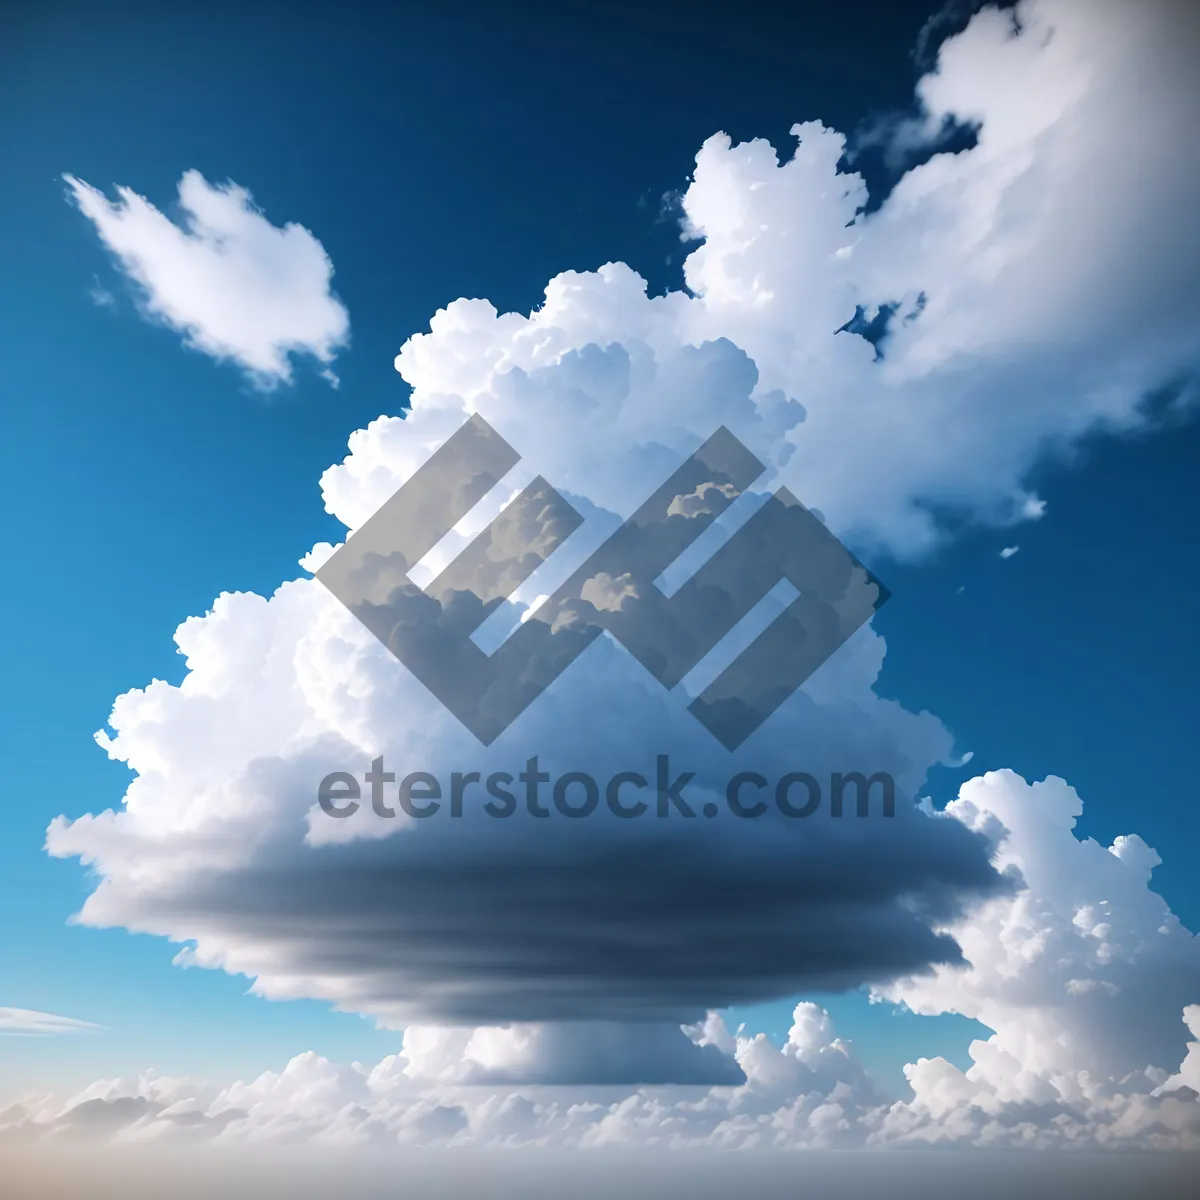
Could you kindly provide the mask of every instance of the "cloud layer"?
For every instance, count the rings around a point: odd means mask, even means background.
[[[869,1078],[822,1008],[809,1002],[797,1004],[787,1042],[777,1047],[764,1035],[732,1034],[715,1012],[683,1031],[627,1024],[480,1028],[409,1026],[401,1051],[372,1067],[340,1067],[311,1053],[295,1057],[281,1073],[227,1086],[154,1076],[99,1082],[76,1096],[28,1102],[0,1114],[0,1132],[12,1141],[92,1135],[142,1143],[194,1138],[228,1144],[279,1140],[351,1145],[794,1148],[944,1146],[1200,1149],[1200,1040],[1184,1045],[1186,1032],[1200,1039],[1200,1005],[1180,1000],[1200,996],[1200,945],[1148,886],[1157,855],[1133,834],[1106,848],[1073,833],[1080,799],[1061,779],[1030,785],[1009,771],[968,780],[945,818],[967,827],[988,827],[998,846],[998,861],[1024,883],[1019,893],[995,899],[949,927],[972,958],[970,968],[946,968],[888,986],[886,997],[921,1012],[957,1012],[976,1017],[997,1031],[969,1048],[974,1064],[966,1073],[940,1058],[920,1059],[906,1069],[912,1097],[890,1102]],[[693,1086],[654,1087],[664,1067],[669,1082]],[[613,1087],[638,1077],[644,1086]]]

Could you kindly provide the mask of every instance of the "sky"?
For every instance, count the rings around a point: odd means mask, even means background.
[[[1001,9],[929,4],[394,8],[308,4],[282,21],[270,6],[48,5],[4,11],[0,51],[0,122],[6,146],[3,401],[9,509],[3,656],[8,817],[0,864],[0,1130],[16,1145],[100,1129],[124,1139],[310,1140],[345,1145],[1046,1146],[1196,1149],[1199,1135],[1200,833],[1191,755],[1200,642],[1195,636],[1200,243],[1196,10],[1185,4],[1039,0]],[[473,412],[514,446],[521,463],[431,558],[439,569],[539,472],[584,516],[581,527],[514,598],[526,612],[723,423],[765,466],[720,537],[776,487],[787,487],[888,586],[888,603],[731,755],[614,641],[603,637],[485,750],[313,576]],[[507,769],[535,752],[555,771],[633,772],[667,752],[708,787],[738,769],[891,772],[898,784],[897,820],[651,822],[329,820],[315,801],[329,771]]]

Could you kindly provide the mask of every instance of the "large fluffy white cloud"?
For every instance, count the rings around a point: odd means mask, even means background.
[[[968,1136],[984,1141],[1096,1137],[1101,1142],[1143,1135],[1149,1140],[1197,1136],[1199,1112],[1188,1066],[1168,1079],[1197,1015],[1194,1001],[1200,986],[1200,944],[1149,885],[1159,855],[1135,834],[1118,837],[1109,848],[1075,836],[1074,825],[1082,810],[1081,798],[1063,780],[1051,778],[1031,786],[1011,772],[994,772],[965,784],[947,811],[964,824],[993,833],[998,843],[996,865],[1019,876],[1021,891],[980,905],[953,931],[971,965],[950,971],[937,968],[923,978],[898,981],[879,990],[884,997],[923,1013],[954,1012],[976,1018],[996,1032],[971,1046],[972,1067],[964,1073],[941,1060],[922,1060],[906,1069],[916,1100],[890,1113],[878,1136],[935,1140]]]
[[[705,142],[682,200],[688,231],[703,241],[686,259],[687,292],[648,298],[643,280],[620,263],[551,280],[542,307],[528,316],[497,312],[485,300],[457,300],[403,346],[396,365],[414,391],[412,418],[384,418],[351,439],[352,456],[323,480],[328,508],[354,529],[455,425],[463,409],[480,412],[557,486],[605,503],[645,486],[630,448],[691,447],[723,421],[842,533],[904,553],[921,552],[938,538],[938,511],[952,507],[998,522],[1025,519],[1043,511],[1023,482],[1037,455],[1066,449],[1086,433],[1130,429],[1144,422],[1152,394],[1173,384],[1194,400],[1197,348],[1200,164],[1192,148],[1200,101],[1193,79],[1199,22],[1191,5],[1041,2],[1008,13],[986,9],[942,48],[936,69],[917,88],[931,138],[948,116],[980,124],[976,148],[935,157],[905,175],[878,212],[856,215],[868,197],[858,176],[837,171],[846,139],[817,123],[796,126],[796,150],[783,160],[765,140],[734,145],[721,133]],[[861,337],[835,333],[861,308],[869,312],[896,304],[881,358]],[[583,430],[591,454],[577,453]]]
[[[904,1002],[918,1012],[960,1012],[998,1030],[987,1053],[1040,1075],[1054,1073],[1070,1079],[1085,1071],[1120,1077],[1149,1063],[1169,1064],[1182,1036],[1181,1012],[1193,999],[1200,976],[1200,946],[1147,883],[1160,857],[1136,835],[1120,836],[1110,848],[1074,837],[1073,828],[1083,806],[1073,788],[1056,778],[1030,786],[1009,772],[996,772],[967,783],[949,809],[963,823],[981,830],[1002,828],[1007,832],[994,861],[1000,868],[1018,871],[1024,887],[1017,895],[996,899],[973,910],[957,937],[972,966],[950,970],[936,969],[924,978],[901,981],[881,990],[888,998]]]
[[[949,753],[949,738],[934,718],[909,714],[870,690],[882,660],[882,639],[868,631],[847,646],[824,684],[796,695],[776,716],[785,733],[764,731],[731,756],[618,647],[600,641],[511,730],[485,751],[317,584],[296,580],[269,601],[246,595],[223,597],[209,617],[189,621],[177,635],[191,670],[179,688],[159,682],[118,702],[103,745],[138,771],[122,811],[54,822],[48,839],[54,854],[79,853],[102,877],[81,913],[85,922],[143,929],[187,942],[182,961],[244,973],[272,998],[317,996],[400,1027],[418,1018],[485,1024],[518,1020],[699,1019],[704,1010],[814,986],[849,986],[959,957],[953,940],[931,930],[930,921],[1002,885],[987,861],[987,840],[956,823],[924,815],[909,804],[929,763]],[[459,820],[446,809],[431,819],[375,818],[369,805],[339,822],[316,810],[317,785],[332,770],[363,775],[376,756],[395,774],[429,770],[447,787],[452,771],[519,771],[533,755],[549,776],[584,770],[601,782],[626,769],[654,781],[659,754],[696,777],[684,796],[697,814],[736,769],[752,769],[775,781],[790,770],[891,772],[900,794],[895,817],[830,818],[828,808],[804,823],[770,814],[759,820],[654,815],[624,822],[602,808],[585,821],[534,818],[522,808],[506,820],[491,819],[469,798]]]
[[[329,1137],[469,1141],[495,1120],[508,1136],[585,1143],[837,1144],[842,1141],[1195,1141],[1195,1110],[1184,1053],[1183,1007],[1200,999],[1194,944],[1147,887],[1153,854],[1132,836],[1107,850],[1073,838],[1074,795],[1053,780],[1032,789],[1005,775],[974,781],[945,815],[915,808],[927,769],[953,749],[941,722],[876,695],[883,639],[865,628],[734,755],[728,754],[620,648],[602,638],[485,752],[313,579],[297,579],[270,596],[226,595],[176,633],[189,672],[178,688],[159,682],[119,698],[101,744],[137,772],[121,809],[53,823],[47,847],[94,866],[100,881],[81,912],[84,922],[146,930],[183,942],[182,961],[245,974],[269,998],[318,997],[406,1030],[404,1059],[364,1072],[305,1059],[228,1097],[170,1113],[139,1084],[118,1097],[143,1103],[136,1132],[221,1119],[222,1138],[260,1127],[298,1128],[284,1095],[294,1084],[316,1099],[310,1132]],[[867,554],[918,554],[935,544],[946,507],[1003,524],[1042,515],[1025,479],[1039,455],[1095,431],[1128,429],[1150,420],[1149,397],[1189,379],[1200,354],[1200,278],[1180,265],[1194,253],[1200,164],[1192,146],[1194,9],[1042,1],[1011,15],[981,12],[921,83],[917,139],[951,116],[980,124],[977,147],[915,167],[871,216],[860,179],[838,170],[845,140],[819,125],[797,126],[798,148],[783,164],[765,142],[707,141],[682,204],[696,247],[685,264],[688,289],[657,297],[623,264],[555,277],[534,314],[499,314],[484,300],[457,300],[403,346],[396,365],[413,390],[411,411],[351,434],[349,456],[322,478],[327,508],[354,531],[473,413],[480,413],[524,456],[521,465],[424,564],[430,571],[536,472],[563,491],[584,523],[517,597],[544,595],[721,423],[769,466],[759,488],[785,484]],[[317,782],[331,770],[361,775],[379,755],[394,773],[517,770],[535,753],[545,771],[654,772],[657,754],[694,773],[697,809],[734,771],[890,771],[900,797],[895,818],[717,820],[488,820],[469,803],[462,819],[328,818],[314,807]],[[861,981],[921,1011],[963,1011],[995,1029],[966,1074],[939,1060],[912,1067],[913,1099],[890,1107],[874,1094],[819,1012],[802,1005],[787,1050],[731,1034],[706,1009]],[[881,352],[842,326],[882,305],[896,305]],[[616,1101],[586,1091],[599,1080],[628,1087],[674,1079],[692,1092],[637,1088]],[[495,1090],[514,1081],[575,1087],[565,1096]],[[19,1119],[52,1126],[80,1105]],[[317,569],[333,548],[318,546],[304,564]]]
[[[314,357],[333,381],[329,365],[349,337],[348,312],[331,290],[333,265],[316,236],[296,222],[275,227],[254,203],[249,191],[233,183],[211,185],[197,170],[186,171],[177,188],[182,220],[179,225],[129,187],[118,187],[115,203],[85,181],[66,174],[69,193],[127,276],[137,285],[146,314],[179,331],[190,347],[240,366],[256,386],[266,389],[291,381],[293,353]]]

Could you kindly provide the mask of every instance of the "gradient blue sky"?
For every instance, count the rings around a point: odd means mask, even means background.
[[[396,1036],[312,1002],[270,1003],[245,995],[246,980],[171,966],[172,947],[148,938],[69,925],[88,887],[78,862],[50,860],[41,849],[48,821],[116,805],[129,775],[92,743],[116,695],[156,677],[177,683],[184,673],[170,633],[225,589],[270,590],[314,542],[341,536],[315,489],[321,470],[343,456],[348,432],[404,405],[407,389],[391,365],[399,344],[456,296],[488,296],[500,309],[530,310],[555,272],[623,259],[659,289],[679,285],[683,250],[662,198],[687,180],[698,145],[715,130],[783,143],[792,121],[819,118],[846,131],[909,103],[917,68],[911,53],[930,5],[906,2],[873,6],[730,6],[719,37],[674,6],[526,6],[520,22],[467,5],[349,19],[338,5],[165,11],[154,5],[44,5],[5,15],[0,45],[0,143],[4,147],[2,401],[8,514],[2,607],[6,821],[0,839],[0,1003],[68,1015],[104,1027],[93,1035],[54,1039],[0,1037],[0,1083],[32,1087],[123,1072],[131,1061],[169,1071],[257,1072],[308,1046],[336,1059],[372,1061],[396,1049]],[[1193,627],[1200,538],[1200,431],[1177,423],[1131,440],[1098,442],[1069,461],[1044,465],[1036,482],[1048,516],[1017,534],[971,529],[928,563],[873,562],[895,595],[876,623],[889,642],[881,692],[940,715],[972,758],[970,773],[1006,765],[1031,778],[1063,774],[1087,800],[1082,832],[1105,842],[1133,828],[1166,854],[1155,883],[1187,926],[1200,924],[1200,830],[1192,756],[1200,646]],[[65,201],[64,171],[103,187],[120,181],[167,208],[185,169],[247,185],[267,213],[314,229],[336,265],[335,289],[353,315],[352,348],[339,357],[336,392],[304,366],[292,387],[262,396],[235,369],[181,348],[177,335],[137,319],[129,291],[81,214]],[[913,1021],[927,1024],[923,1047],[963,1063],[973,1022],[899,1015],[855,997],[824,999],[865,1062],[896,1087]],[[935,800],[949,800],[964,773],[941,769],[930,783]],[[887,189],[888,169],[869,155],[860,163],[876,195]],[[747,1017],[783,1034],[790,1002]],[[999,548],[1015,540],[1021,553],[1001,561]]]

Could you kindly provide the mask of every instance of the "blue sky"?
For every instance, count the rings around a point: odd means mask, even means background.
[[[7,180],[0,204],[6,246],[3,403],[9,506],[4,658],[7,827],[0,845],[0,1005],[70,1016],[102,1028],[64,1037],[0,1037],[1,1094],[56,1090],[143,1069],[247,1079],[309,1048],[337,1062],[374,1062],[399,1050],[398,1034],[316,998],[274,1002],[248,995],[244,976],[174,966],[166,939],[70,922],[96,884],[78,859],[52,859],[42,848],[51,820],[117,807],[132,775],[92,742],[117,696],[157,678],[179,685],[186,671],[170,635],[226,590],[270,594],[314,543],[342,541],[346,527],[324,509],[317,482],[357,428],[405,408],[411,390],[392,365],[402,343],[457,297],[486,297],[502,312],[530,313],[556,273],[627,262],[656,295],[682,287],[681,199],[703,142],[717,130],[786,147],[793,121],[819,120],[865,143],[856,162],[878,207],[902,171],[864,134],[889,114],[914,114],[913,86],[933,54],[914,55],[930,4],[909,2],[860,8],[730,9],[691,21],[680,8],[525,8],[502,16],[483,7],[349,14],[341,6],[305,6],[284,20],[255,5],[201,13],[150,6],[44,6],[12,18],[0,52],[0,106]],[[888,646],[877,695],[941,718],[967,765],[933,765],[925,791],[941,807],[970,776],[1005,767],[1031,781],[1057,774],[1086,801],[1077,832],[1104,845],[1135,830],[1163,856],[1153,886],[1187,928],[1200,924],[1200,836],[1191,753],[1200,644],[1192,629],[1200,498],[1194,482],[1200,435],[1189,414],[1172,410],[1116,435],[1046,436],[1020,480],[1046,504],[1041,520],[1000,527],[981,512],[947,506],[942,543],[922,552],[862,541],[894,596],[874,623]],[[186,170],[248,188],[268,221],[310,229],[334,264],[333,290],[350,314],[350,345],[336,356],[336,389],[301,355],[291,382],[264,393],[236,365],[184,347],[177,332],[140,315],[138,293],[68,194],[64,172],[107,192],[120,183],[174,216],[176,184]],[[890,1094],[904,1091],[900,1068],[917,1053],[968,1066],[967,1043],[987,1029],[959,1015],[918,1017],[856,995],[811,993],[735,1009],[727,1017],[785,1040],[796,1000],[817,999]],[[966,26],[966,10],[936,27],[942,36]]]

